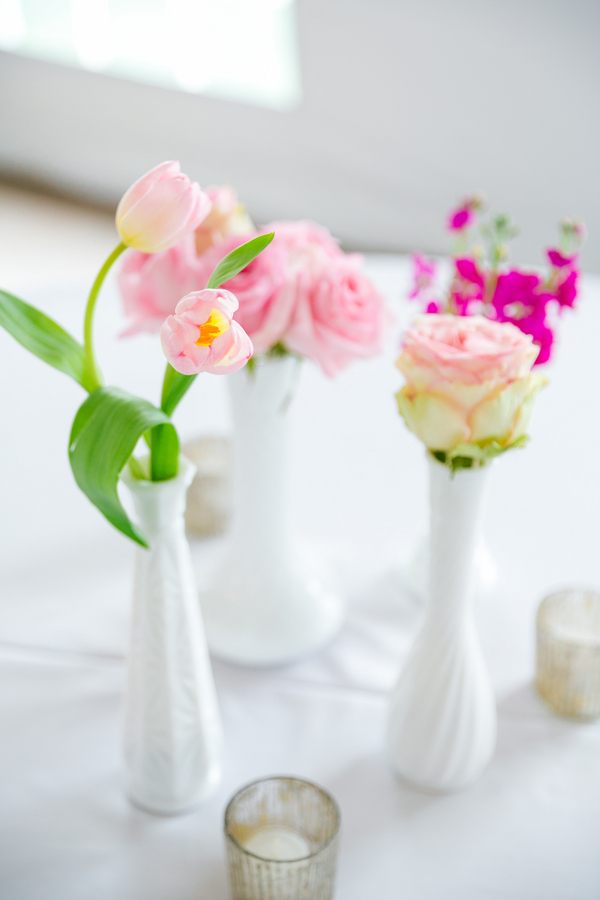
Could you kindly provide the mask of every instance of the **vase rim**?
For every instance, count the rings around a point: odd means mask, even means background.
[[[154,481],[147,479],[139,479],[133,476],[127,464],[120,474],[120,478],[132,492],[159,492],[164,489],[172,487],[178,484],[185,485],[187,488],[191,483],[197,470],[195,464],[184,455],[180,454],[178,458],[178,473],[173,478],[159,481]]]

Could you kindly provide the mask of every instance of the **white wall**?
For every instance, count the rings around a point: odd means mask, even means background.
[[[556,222],[563,213],[584,217],[591,236],[582,258],[586,267],[600,272],[600,3],[593,0],[353,0],[297,0],[305,99],[296,111],[279,112],[141,85],[0,53],[0,166],[6,171],[32,173],[51,182],[105,200],[115,201],[132,179],[164,158],[180,158],[185,171],[205,184],[227,181],[236,185],[256,220],[309,216],[327,225],[349,245],[363,248],[445,250],[443,219],[453,201],[473,189],[485,192],[497,209],[511,211],[524,230],[515,245],[516,258],[540,263],[542,249],[554,239]]]

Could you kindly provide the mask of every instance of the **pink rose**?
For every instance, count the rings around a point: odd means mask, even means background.
[[[228,290],[207,290],[189,293],[178,303],[174,315],[168,317],[161,327],[160,335],[164,354],[172,367],[182,374],[189,375],[207,372],[214,374],[226,374],[242,368],[253,353],[251,340],[238,323],[233,320],[233,315],[238,307],[237,299]]]
[[[192,183],[187,176],[181,173],[179,161],[168,161],[157,166],[133,184],[122,197],[116,212],[116,225],[123,242],[128,246],[147,253],[154,253],[169,248],[196,229],[209,213],[212,203],[197,183]]]
[[[180,299],[191,291],[205,287],[210,273],[206,274],[205,268],[197,257],[194,244],[195,238],[192,233],[175,246],[163,252],[151,255],[135,251],[127,252],[117,278],[125,313],[130,323],[121,336],[129,336],[142,332],[158,333],[167,316],[173,313]]]
[[[240,306],[234,318],[251,337],[256,354],[265,353],[280,341],[289,324],[294,295],[290,287],[289,276],[288,254],[283,242],[279,240],[277,233],[272,243],[243,270],[223,285],[237,297]],[[247,236],[231,236],[203,256],[203,263],[207,279],[220,260],[247,240]],[[274,226],[269,226],[265,233],[272,231]]]
[[[229,236],[235,234],[254,234],[256,230],[244,207],[238,201],[237,193],[231,186],[212,186],[205,190],[212,203],[211,211],[196,230],[196,252],[200,256],[212,247],[221,243]]]
[[[326,260],[345,256],[338,242],[326,228],[308,220],[298,221],[278,221],[270,223],[265,231],[274,231],[278,242],[287,248],[291,265],[294,270],[300,268],[305,270],[308,264],[312,266],[323,264]]]
[[[450,315],[425,315],[417,318],[405,334],[404,351],[400,359],[408,362],[412,369],[423,366],[428,373],[428,383],[433,378],[448,382],[457,382],[463,384],[479,384],[492,379],[498,382],[508,382],[521,377],[530,370],[538,352],[531,339],[514,326],[501,324],[481,316],[457,317]]]
[[[403,351],[396,363],[408,382],[397,395],[400,412],[409,427],[432,451],[450,451],[459,445],[474,444],[484,447],[493,442],[504,449],[525,435],[536,393],[547,381],[543,375],[530,373],[538,351],[530,337],[511,324],[491,321],[481,316],[461,317],[450,315],[425,315],[418,318],[405,334]]]
[[[367,358],[381,353],[388,316],[383,299],[373,284],[359,269],[360,256],[340,254],[329,257],[323,264],[300,267],[296,274],[294,308],[290,326],[284,337],[285,347],[298,354],[315,360],[327,375],[332,376],[357,358]]]

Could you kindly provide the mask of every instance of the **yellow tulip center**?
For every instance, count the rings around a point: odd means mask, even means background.
[[[197,346],[211,346],[214,340],[230,328],[230,323],[226,316],[220,311],[216,309],[212,309],[209,318],[200,327],[200,334],[199,338],[196,342]]]

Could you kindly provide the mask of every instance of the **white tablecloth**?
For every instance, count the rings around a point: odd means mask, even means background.
[[[600,279],[588,277],[577,313],[564,315],[550,385],[539,398],[530,447],[501,458],[495,466],[486,522],[486,537],[501,571],[497,586],[478,603],[479,629],[498,699],[499,739],[496,756],[480,782],[465,792],[444,797],[419,793],[395,780],[382,750],[387,697],[419,621],[421,605],[403,581],[403,565],[426,522],[426,476],[422,448],[397,416],[393,395],[402,381],[393,364],[398,340],[393,339],[384,358],[357,364],[331,382],[307,363],[291,412],[292,500],[298,535],[314,546],[336,571],[349,605],[348,623],[334,645],[314,658],[284,669],[264,672],[213,663],[226,735],[223,782],[217,794],[198,812],[179,818],[157,818],[132,808],[123,796],[120,737],[133,546],[106,523],[73,484],[66,453],[70,422],[84,395],[74,383],[30,357],[4,333],[0,333],[3,422],[0,438],[1,567],[0,644],[0,897],[14,900],[221,900],[227,896],[221,823],[225,802],[241,784],[266,774],[288,773],[316,780],[337,796],[344,822],[336,900],[591,900],[600,896],[600,724],[571,723],[548,714],[532,692],[535,610],[545,592],[569,584],[600,585],[599,532]],[[157,399],[163,364],[156,340],[116,341],[120,320],[114,289],[109,285],[101,300],[98,322],[99,354],[107,380]],[[202,376],[176,413],[183,438],[228,432],[230,424],[224,380]],[[11,286],[74,330],[79,328],[85,282],[41,286],[25,279]],[[412,312],[401,298],[407,282],[407,262],[397,257],[370,257],[368,268],[389,298],[401,324]],[[205,572],[221,541],[192,544],[199,575]]]

